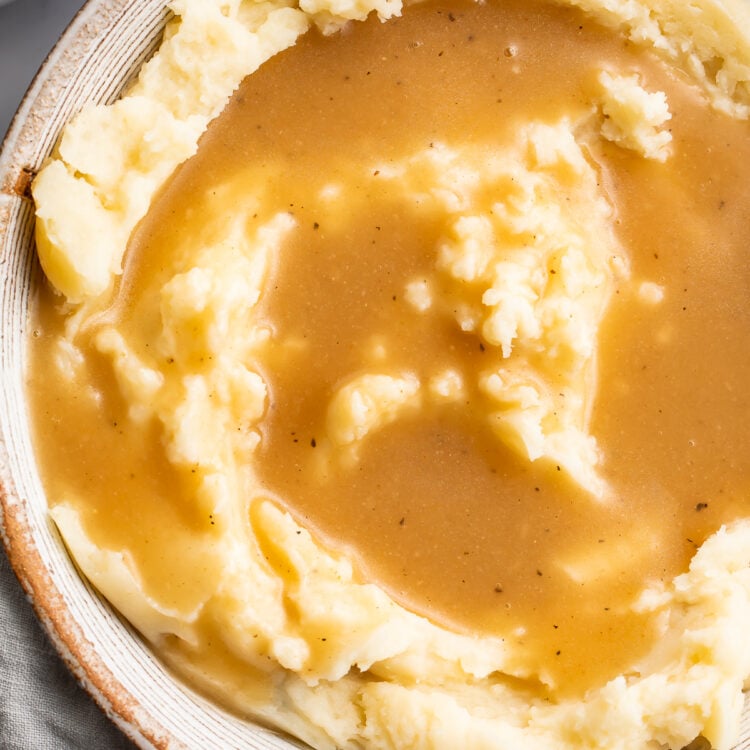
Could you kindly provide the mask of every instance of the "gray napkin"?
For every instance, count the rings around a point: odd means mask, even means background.
[[[11,569],[5,553],[0,551],[0,750],[133,750],[134,746],[105,715],[74,679],[47,638]]]

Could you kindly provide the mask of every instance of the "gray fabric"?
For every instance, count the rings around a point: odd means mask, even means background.
[[[13,0],[8,4],[0,5],[0,139],[4,135],[19,103],[39,67],[63,30],[83,4],[83,0]]]
[[[0,548],[0,750],[130,750],[134,747],[105,716],[85,691],[79,687],[45,636],[10,567],[4,552]],[[61,32],[79,9],[83,0],[16,0],[0,6],[0,139],[4,134],[23,95],[39,67]]]
[[[11,569],[5,554],[0,551],[0,749],[5,750],[132,750],[135,746],[120,733],[71,675],[42,630]]]

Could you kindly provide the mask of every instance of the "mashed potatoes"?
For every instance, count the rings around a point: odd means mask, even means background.
[[[35,313],[30,382],[39,454],[55,521],[81,570],[177,672],[234,710],[281,727],[319,748],[681,748],[702,735],[716,748],[729,748],[737,737],[750,661],[750,522],[745,344],[747,191],[743,166],[750,100],[750,13],[745,3],[543,2],[306,3],[177,1],[161,49],[118,103],[85,108],[65,130],[55,153],[34,182],[39,257],[56,296],[46,294]]]

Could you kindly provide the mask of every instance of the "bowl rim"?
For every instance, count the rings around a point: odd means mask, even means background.
[[[19,493],[7,443],[5,412],[0,438],[0,537],[12,569],[44,630],[69,670],[114,724],[138,747],[159,750],[173,746],[168,733],[119,680],[101,657],[72,614],[52,575],[49,561],[45,561],[33,530],[28,499]],[[4,262],[14,243],[23,242],[28,264],[35,266],[32,225],[33,221],[32,180],[52,150],[59,134],[59,128],[50,127],[50,118],[59,102],[57,92],[69,93],[69,83],[97,49],[102,33],[127,12],[134,0],[87,0],[71,20],[38,69],[18,107],[0,146],[0,248]],[[21,239],[12,233],[14,220],[27,223]],[[3,368],[2,379],[5,387],[7,371]],[[76,102],[69,107],[78,110],[81,104]],[[38,276],[38,270],[32,267],[31,276]],[[2,276],[7,280],[7,268]],[[22,303],[29,303],[25,295]]]
[[[292,737],[227,711],[174,676],[132,626],[124,620],[78,571],[47,511],[47,503],[33,451],[32,430],[24,393],[29,312],[42,276],[34,248],[34,206],[30,189],[33,178],[53,151],[64,124],[87,103],[111,103],[120,96],[162,40],[165,24],[173,14],[167,0],[87,0],[45,59],[22,100],[0,146],[0,538],[10,565],[45,632],[76,679],[127,738],[145,750],[160,750],[199,747],[203,750],[279,750],[304,746]]]

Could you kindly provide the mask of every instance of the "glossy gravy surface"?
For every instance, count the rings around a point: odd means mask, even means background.
[[[250,162],[267,170],[266,186],[294,216],[300,226],[273,271],[260,309],[274,335],[263,370],[270,396],[258,456],[258,475],[266,490],[333,549],[347,551],[365,578],[376,581],[404,606],[450,628],[503,635],[570,693],[635,667],[653,638],[653,622],[628,609],[647,581],[669,581],[686,568],[697,546],[719,526],[749,512],[749,493],[750,269],[746,256],[750,228],[749,127],[709,110],[697,92],[650,56],[600,28],[580,13],[539,2],[442,3],[429,0],[384,25],[373,19],[326,39],[314,31],[246,80],[226,110],[204,136],[198,155],[179,170],[133,237],[119,294],[105,315],[125,329],[152,324],[159,287],[181,268],[180,237],[200,231],[205,186],[223,184]],[[321,479],[313,467],[326,404],[340,380],[375,363],[373,340],[386,339],[389,368],[424,374],[456,365],[476,372],[498,354],[435,315],[415,316],[402,294],[409,280],[430,273],[439,232],[384,190],[371,195],[350,179],[354,169],[394,159],[434,143],[494,143],[527,119],[549,120],[586,111],[597,72],[605,66],[640,74],[647,90],[666,90],[672,113],[673,157],[663,165],[607,144],[591,141],[591,153],[616,212],[617,231],[631,258],[632,278],[617,289],[600,336],[598,391],[591,424],[604,456],[603,471],[617,499],[597,504],[548,462],[526,463],[501,445],[482,422],[482,397],[470,392],[467,405],[427,408],[368,437],[359,464]],[[188,601],[212,583],[209,558],[205,580],[185,580],[179,564],[179,544],[194,544],[204,525],[179,499],[192,485],[165,461],[158,433],[133,429],[111,374],[85,331],[79,339],[90,362],[90,381],[105,397],[97,409],[77,398],[77,385],[49,379],[49,340],[63,329],[51,294],[43,292],[36,314],[29,375],[41,462],[52,498],[78,497],[91,535],[104,546],[130,548],[154,593]],[[323,171],[350,184],[355,220],[328,227],[318,218],[313,187]],[[636,290],[644,279],[665,286],[665,299],[658,305],[643,304]],[[291,352],[283,343],[291,338],[307,343]]]

